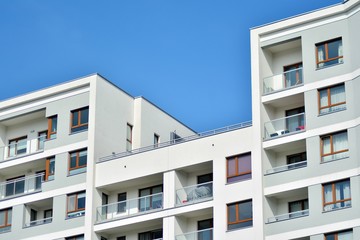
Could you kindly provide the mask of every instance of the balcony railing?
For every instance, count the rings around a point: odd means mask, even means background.
[[[295,169],[305,167],[307,166],[307,162],[306,160],[304,161],[298,162],[290,164],[277,167],[270,169],[269,168],[266,172],[266,174],[271,174],[286,171]]]
[[[213,229],[211,228],[203,230],[202,230],[186,233],[181,235],[177,235],[175,236],[175,240],[210,240],[214,239],[213,236]]]
[[[27,223],[25,223],[25,227],[29,227],[41,225],[49,223],[53,222],[52,221],[52,217],[47,217],[49,218],[40,219],[31,221]]]
[[[137,198],[131,199],[101,206],[97,208],[97,220],[98,222],[115,219],[124,218],[134,215],[144,214],[153,211],[160,211],[163,207],[163,193],[159,193],[155,194]]]
[[[46,139],[46,136],[42,136],[32,139],[27,139],[19,140],[18,142],[14,143],[1,147],[0,148],[0,161],[18,157],[23,156],[24,156],[44,150],[44,143]]]
[[[177,144],[182,143],[193,140],[218,134],[235,130],[252,126],[252,121],[247,121],[249,122],[245,122],[225,127],[205,132],[200,133],[193,135],[181,138],[176,139],[166,142],[159,143],[152,145],[136,149],[129,151],[124,152],[116,153],[115,152],[111,155],[99,158],[97,161],[98,163],[108,161],[119,158],[124,157],[131,155],[148,151]]]
[[[307,216],[309,215],[309,209],[305,209],[307,210],[303,210],[289,213],[275,216],[273,217],[268,218],[268,223],[271,223],[281,221],[297,218]]]
[[[176,205],[179,206],[203,201],[211,199],[213,196],[213,183],[211,182],[206,182],[208,183],[204,183],[191,186],[188,186],[184,188],[176,190]]]
[[[280,74],[274,75],[270,77],[264,78],[263,85],[263,93],[266,94],[272,93],[272,92],[284,90],[290,88],[301,85],[303,84],[302,73],[302,67],[295,69],[284,72]]]
[[[264,139],[270,139],[276,137],[293,133],[300,132],[305,130],[305,113],[298,113],[300,114],[293,115],[286,117],[274,120],[267,122],[264,124],[265,130],[265,134]]]
[[[42,187],[42,183],[44,182],[44,173],[39,173],[41,174],[30,175],[32,176],[27,176],[4,182],[0,184],[0,200],[2,199],[11,198],[11,197],[23,195],[35,192],[41,191]]]

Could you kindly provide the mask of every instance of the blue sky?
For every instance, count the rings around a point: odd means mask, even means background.
[[[256,1],[230,0],[105,0],[0,0],[0,60],[1,80],[0,101],[5,99],[97,72],[134,96],[143,96],[195,130],[204,131],[251,120],[251,93],[249,28],[341,2],[341,0],[323,0],[315,1],[293,0],[260,0]]]

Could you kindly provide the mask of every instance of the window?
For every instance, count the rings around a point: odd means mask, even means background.
[[[35,190],[40,190],[42,186],[42,184],[44,181],[45,171],[38,171],[37,173],[36,171],[35,184]]]
[[[107,238],[102,236],[101,235],[101,239],[99,240],[107,240]]]
[[[6,209],[0,210],[0,233],[3,232],[10,231],[11,227],[12,217],[12,208],[10,208]]]
[[[341,38],[337,38],[332,40],[316,44],[316,54],[317,62],[316,60],[317,68],[320,68],[333,65],[338,63],[342,63],[343,61],[343,51],[342,40]]]
[[[251,153],[245,153],[247,154],[243,154],[227,158],[227,183],[230,183],[247,179],[250,179],[252,175],[251,174]]]
[[[122,237],[117,237],[116,240],[126,240],[126,236],[120,236]]]
[[[50,139],[55,139],[57,136],[57,115],[55,115],[48,118],[48,125],[47,138]]]
[[[79,216],[83,216],[85,213],[85,192],[82,192],[73,194],[67,196],[67,217],[70,218]]]
[[[308,210],[309,206],[308,203],[308,199],[302,199],[304,200],[299,200],[291,202],[288,203],[289,209],[289,213],[290,213],[289,217],[292,218],[294,218],[302,216],[307,216],[308,214],[308,212],[304,210]]]
[[[44,223],[48,223],[52,222],[52,217],[53,213],[52,209],[47,209],[49,210],[44,210]]]
[[[212,240],[213,238],[212,230],[213,226],[213,219],[205,219],[207,220],[202,220],[197,222],[197,231],[198,229],[197,238],[199,240]]]
[[[69,156],[69,175],[72,175],[80,173],[86,172],[87,160],[87,149],[83,149],[85,150],[79,150],[75,152],[70,153]]]
[[[79,236],[74,236],[65,238],[65,240],[84,240],[84,235],[77,235]]]
[[[131,151],[132,149],[132,127],[133,129],[132,125],[128,124],[127,125],[127,129],[126,144],[126,149],[127,151]]]
[[[292,155],[288,155],[287,158],[287,167],[289,170],[292,169],[302,167],[307,165],[307,157],[306,152],[301,152],[303,153],[297,153]]]
[[[140,233],[139,234],[139,240],[149,240],[158,239],[162,239],[163,235],[162,233],[162,229],[157,229],[159,230],[154,230],[146,232]]]
[[[19,177],[8,179],[6,180],[6,184],[5,195],[6,197],[15,195],[24,193],[25,191],[25,176],[19,176]]]
[[[346,231],[339,232],[333,233],[331,233],[325,234],[325,240],[353,240],[353,235],[352,230],[348,230]]]
[[[305,108],[303,107],[297,107],[299,108],[290,109],[285,111],[286,119],[286,129],[284,129],[284,133],[288,133],[306,129],[305,128],[305,116],[304,111],[305,113]]]
[[[140,189],[139,192],[139,198],[140,196],[139,203],[139,211],[147,211],[153,209],[162,208],[162,194],[163,188],[162,184],[157,186],[150,187],[148,188]]]
[[[284,66],[284,72],[285,88],[287,88],[298,85],[298,84],[302,84],[302,63],[295,63],[297,64],[287,65],[289,66]]]
[[[318,90],[319,111],[319,115],[338,111],[346,109],[346,103],[345,88],[344,84],[340,84],[342,85],[338,85]]]
[[[41,131],[43,132],[39,132],[38,135],[38,150],[43,150],[44,148],[44,144],[45,140],[47,137],[47,131]]]
[[[351,205],[350,183],[350,180],[348,179],[332,183],[326,184],[323,185],[323,201],[324,211],[330,211],[336,209],[348,207],[352,206]]]
[[[348,140],[347,131],[341,131],[343,132],[333,133],[328,135],[322,136],[321,137],[321,156],[322,162],[325,162],[340,159],[348,156]]]
[[[55,168],[55,157],[50,157],[46,159],[46,164],[45,177],[45,181],[54,180]]]
[[[71,111],[71,133],[73,133],[88,129],[88,119],[89,109],[90,108],[86,107],[81,109]]]
[[[122,193],[119,193],[118,196],[118,201],[117,212],[120,213],[126,212],[126,207],[127,203],[126,202],[127,196],[126,192]]]
[[[156,134],[154,134],[154,146],[157,147],[160,141],[160,136]]]
[[[245,201],[229,204],[227,206],[228,221],[227,222],[228,226],[228,230],[237,229],[251,226],[253,225],[252,206],[252,200],[248,200],[246,201]]]
[[[25,136],[15,139],[9,140],[9,146],[8,157],[13,157],[21,154],[25,154],[27,151],[27,136]]]

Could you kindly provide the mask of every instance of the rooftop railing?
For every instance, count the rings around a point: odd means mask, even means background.
[[[152,145],[136,149],[129,151],[118,153],[114,153],[111,155],[99,158],[97,161],[97,163],[103,162],[123,157],[152,150],[177,144],[182,143],[193,140],[218,134],[235,130],[252,126],[252,121],[247,121],[249,122],[245,122],[225,127],[209,131],[204,132],[189,136],[181,138],[178,138],[170,141],[159,143]]]
[[[39,173],[41,174],[37,174],[14,179],[15,180],[11,180],[1,183],[0,184],[0,200],[17,196],[28,194],[35,192],[41,191],[42,187],[42,183],[44,182],[44,173]]]
[[[266,174],[270,174],[282,172],[299,168],[306,167],[307,165],[307,160],[299,162],[298,162],[286,165],[280,166],[270,169],[269,168],[266,172]]]
[[[268,218],[268,223],[271,223],[281,221],[297,218],[307,216],[309,215],[309,209],[305,209],[307,210],[304,210],[288,213]]]
[[[265,134],[264,138],[265,140],[280,136],[303,131],[305,130],[305,113],[300,113],[298,114],[293,115],[286,117],[277,119],[267,122],[264,124],[265,130]]]
[[[213,230],[212,228],[208,228],[210,229],[201,230],[187,233],[175,236],[175,240],[200,240],[204,239],[209,240],[215,239],[213,237]]]
[[[207,200],[212,199],[213,195],[213,183],[211,182],[206,182],[208,183],[204,183],[191,186],[187,186],[187,187],[176,190],[176,205],[179,206],[203,201]]]
[[[271,76],[271,77],[264,78],[263,83],[263,94],[268,94],[274,92],[283,90],[297,86],[302,85],[303,83],[302,71],[302,67],[295,69],[283,72],[283,73]]]
[[[49,218],[45,218],[31,221],[27,223],[25,223],[25,227],[29,227],[41,225],[49,223],[53,222],[52,221],[52,217],[47,217]]]
[[[126,218],[133,215],[137,215],[147,213],[153,211],[160,211],[163,207],[163,193],[159,193],[150,195],[118,202],[105,205],[103,205],[97,208],[97,222],[108,220],[118,219],[122,218]]]
[[[46,139],[46,136],[39,136],[39,137],[32,139],[23,139],[11,144],[1,147],[0,148],[0,161],[2,160],[6,160],[19,157],[24,156],[44,150],[44,143]]]

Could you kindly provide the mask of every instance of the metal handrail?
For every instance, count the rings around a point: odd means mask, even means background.
[[[285,80],[284,78],[286,74],[294,72],[301,72],[302,74],[303,67],[299,67],[299,68],[294,69],[282,72],[282,73],[272,75],[272,76],[265,77],[263,80],[263,94],[268,94],[270,93],[279,91],[301,85],[303,84],[303,77],[302,77],[296,80],[298,80],[295,84],[288,86],[277,86],[276,88],[276,84],[272,85],[274,81],[279,80],[281,81],[280,84],[283,84]],[[270,82],[271,84],[268,83]]]
[[[176,205],[179,205],[191,203],[202,201],[209,199],[213,197],[213,193],[212,191],[213,187],[213,183],[212,181],[204,183],[188,186],[176,190]]]
[[[46,140],[46,136],[37,136],[39,137],[28,139],[23,139],[16,143],[13,143],[5,145],[0,147],[1,151],[0,151],[3,156],[0,156],[0,160],[5,160],[18,157],[21,156],[25,156],[29,154],[45,150],[42,148],[45,146],[41,146]],[[15,151],[12,155],[9,150],[13,147],[18,146],[20,145],[24,145],[24,152],[19,153]],[[43,142],[42,143],[42,144],[39,143]]]
[[[217,129],[204,132],[189,136],[181,138],[175,139],[169,141],[143,147],[139,148],[129,151],[117,153],[103,157],[100,157],[97,161],[97,163],[108,161],[119,158],[125,157],[131,155],[148,151],[156,149],[173,145],[197,139],[214,135],[231,131],[235,130],[252,126],[252,121],[248,121],[241,123],[232,125]]]
[[[305,210],[298,211],[284,214],[275,216],[273,217],[268,218],[268,223],[271,223],[286,220],[297,218],[310,215],[309,214],[309,209],[305,209]]]
[[[305,160],[303,161],[294,163],[280,166],[270,169],[269,168],[266,172],[266,174],[270,174],[275,173],[286,171],[303,167],[307,166],[307,160]]]

